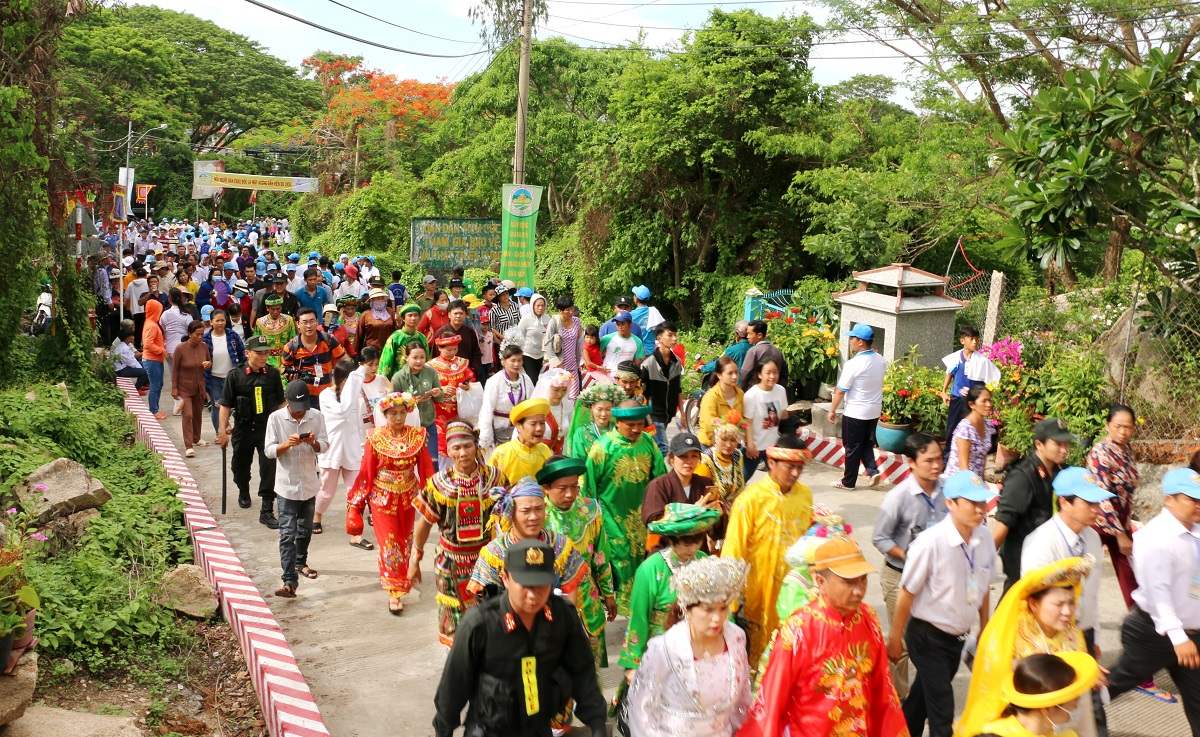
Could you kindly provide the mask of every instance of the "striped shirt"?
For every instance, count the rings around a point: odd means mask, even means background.
[[[285,375],[288,379],[301,378],[309,385],[309,393],[314,396],[332,384],[333,365],[346,355],[345,350],[332,336],[322,332],[318,332],[315,345],[311,350],[303,344],[302,337],[298,335],[288,342],[283,351],[283,366]]]

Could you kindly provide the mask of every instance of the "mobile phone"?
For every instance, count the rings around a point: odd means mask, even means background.
[[[303,433],[299,435],[299,438],[304,441],[312,439],[314,433],[309,432],[307,433]]]

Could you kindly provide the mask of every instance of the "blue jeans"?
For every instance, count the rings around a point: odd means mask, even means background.
[[[668,423],[661,423],[657,421],[652,421],[655,428],[655,442],[659,449],[665,459],[668,453],[667,435],[666,431]]]
[[[438,442],[438,431],[435,422],[424,427],[427,433],[427,449],[434,469],[440,469],[439,465]]]
[[[214,431],[219,430],[219,415],[220,407],[219,400],[223,393],[224,379],[207,374],[205,382],[206,392],[211,403],[210,415]]]
[[[124,378],[135,378],[135,388],[138,389],[146,388],[149,384],[149,380],[145,369],[138,367],[128,366],[114,372],[116,376]]]
[[[146,372],[149,379],[149,391],[147,397],[149,411],[153,414],[159,413],[159,401],[164,379],[164,365],[162,361],[148,360],[143,360],[142,364]]]
[[[276,512],[279,524],[279,547],[283,582],[295,586],[299,583],[297,569],[306,565],[315,509],[316,497],[305,500],[293,500],[280,497],[276,499]]]

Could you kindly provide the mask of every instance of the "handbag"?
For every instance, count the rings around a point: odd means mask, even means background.
[[[481,384],[477,382],[472,382],[468,384],[460,386],[457,391],[457,405],[459,417],[475,422],[482,408],[483,400],[483,389]]]

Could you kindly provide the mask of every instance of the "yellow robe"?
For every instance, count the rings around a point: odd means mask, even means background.
[[[741,559],[750,565],[745,588],[744,615],[750,626],[750,664],[757,664],[779,624],[775,603],[788,567],[784,557],[787,548],[806,532],[812,521],[812,490],[806,485],[798,481],[786,495],[768,475],[747,486],[735,500],[730,512],[728,525],[721,553],[721,557]]]
[[[548,460],[553,454],[551,449],[544,443],[539,443],[531,448],[515,438],[496,447],[488,461],[489,465],[500,471],[509,486],[514,484],[523,477],[535,477]]]

